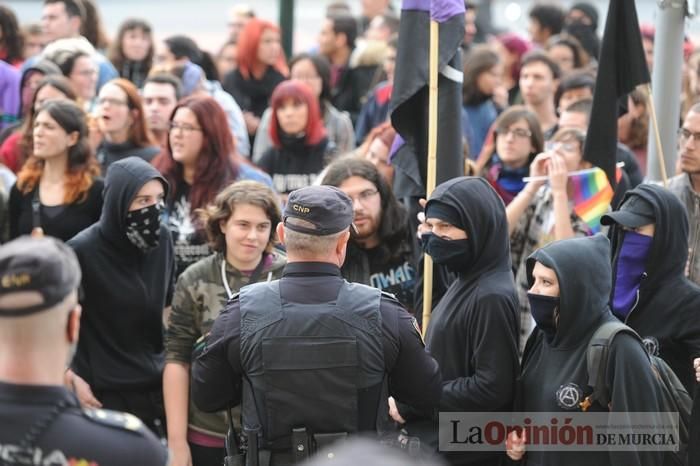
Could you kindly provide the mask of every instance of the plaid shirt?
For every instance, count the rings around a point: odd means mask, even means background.
[[[531,316],[527,292],[529,288],[526,270],[526,260],[533,252],[555,240],[554,231],[554,203],[551,188],[547,185],[543,185],[533,197],[510,237],[512,265],[515,271],[515,280],[518,293],[520,314],[520,343],[519,348],[521,353],[534,326],[534,322]],[[579,217],[573,212],[573,206],[570,200],[570,219],[572,228],[576,237],[584,237],[592,234],[590,227]]]

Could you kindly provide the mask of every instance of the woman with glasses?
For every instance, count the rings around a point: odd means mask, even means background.
[[[212,253],[207,243],[204,227],[194,215],[196,209],[202,208],[211,202],[219,192],[231,183],[240,179],[250,179],[271,185],[269,179],[246,164],[237,162],[234,142],[224,111],[214,99],[208,96],[190,96],[180,101],[176,107],[171,118],[167,149],[156,158],[153,163],[168,181],[171,187],[166,203],[166,224],[172,233],[175,249],[176,271],[178,276],[190,265]]]
[[[328,140],[320,113],[319,103],[309,87],[302,82],[291,80],[282,83],[276,88],[271,97],[272,116],[269,133],[274,145],[264,153],[259,163],[260,167],[272,177],[274,187],[285,200],[289,192],[312,184],[330,160]]]
[[[593,235],[592,229],[574,210],[570,173],[576,171],[593,167],[590,163],[583,160],[583,147],[586,135],[581,131],[573,128],[565,128],[559,130],[547,144],[545,151],[536,156],[530,165],[530,176],[536,178],[526,183],[524,187],[506,208],[511,245],[511,255],[513,267],[516,271],[516,283],[519,296],[521,316],[521,334],[520,347],[521,353],[528,336],[533,327],[527,296],[528,285],[526,269],[526,259],[536,250],[556,240]]]
[[[495,152],[491,156],[491,164],[485,175],[487,180],[495,189],[507,206],[513,199],[525,186],[523,178],[528,176],[529,167],[535,156],[543,150],[544,138],[540,125],[535,114],[523,106],[513,106],[501,114],[494,123]]]
[[[73,102],[64,100],[47,100],[38,111],[33,121],[32,149],[29,158],[18,175],[17,181],[11,190],[9,208],[11,238],[38,232],[67,241],[99,219],[102,207],[103,180],[99,178],[99,167],[90,150],[87,140],[88,132],[83,111]]]
[[[330,83],[331,77],[331,68],[327,58],[321,55],[314,55],[306,53],[302,53],[293,57],[290,61],[290,78],[307,84],[320,103],[324,127],[326,128],[329,142],[340,155],[352,151],[355,147],[355,135],[352,122],[348,113],[337,109],[330,101],[331,93]],[[262,156],[273,144],[269,134],[269,128],[272,117],[272,109],[268,108],[262,116],[255,140],[252,159],[257,164]]]
[[[118,78],[106,83],[100,91],[97,100],[97,126],[104,138],[97,149],[97,158],[105,175],[111,164],[129,156],[135,156],[149,162],[160,152],[160,148],[153,139],[147,127],[142,104],[142,100],[135,85],[123,78]]]

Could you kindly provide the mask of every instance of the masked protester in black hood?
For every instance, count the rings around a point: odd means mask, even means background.
[[[527,272],[530,288],[528,296],[537,326],[528,340],[523,357],[518,400],[515,410],[527,412],[582,412],[580,402],[593,391],[587,385],[588,380],[586,355],[589,342],[595,331],[604,323],[615,319],[608,307],[611,284],[610,248],[608,240],[602,234],[592,237],[556,241],[536,251],[527,259]],[[648,357],[641,343],[632,334],[618,333],[609,347],[606,381],[610,396],[610,406],[602,406],[595,401],[587,411],[649,412],[650,419],[657,420],[652,413],[660,410],[660,392]],[[654,451],[533,451],[525,453],[524,464],[543,466],[547,465],[560,466],[594,465],[599,466],[662,465],[664,452]]]
[[[507,221],[503,202],[495,191],[483,178],[462,177],[445,182],[436,188],[425,206],[426,222],[432,231],[422,235],[423,248],[436,262],[458,275],[433,311],[426,334],[426,348],[438,362],[441,368],[443,383],[439,412],[488,411],[511,411],[518,368],[518,316],[517,297],[511,267]],[[401,405],[398,410],[408,422],[409,434],[421,436],[422,442],[437,447],[437,412],[430,415],[413,413]],[[461,452],[445,454],[451,464],[485,465],[499,464],[503,454],[490,452]]]
[[[619,211],[605,215],[600,222],[612,226],[609,233],[612,245],[613,288],[610,300],[612,311],[618,318],[637,331],[642,338],[649,353],[660,357],[666,361],[689,392],[693,393],[694,383],[693,358],[700,357],[700,288],[687,279],[684,272],[687,263],[689,226],[686,209],[674,194],[662,187],[653,185],[641,185],[627,193]]]
[[[166,227],[160,224],[160,216],[168,186],[164,178],[151,165],[137,157],[128,157],[112,164],[106,178],[103,210],[99,221],[81,232],[68,243],[76,251],[83,274],[82,287],[84,294],[81,303],[83,310],[78,349],[71,368],[74,372],[73,383],[77,395],[83,405],[125,411],[134,414],[157,433],[162,435],[163,417],[161,378],[164,362],[163,327],[163,312],[172,295],[174,275],[174,260],[172,240]]]

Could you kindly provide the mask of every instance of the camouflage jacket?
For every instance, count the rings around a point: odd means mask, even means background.
[[[166,338],[166,362],[175,362],[189,365],[191,361],[191,353],[196,341],[203,335],[209,332],[216,318],[229,300],[221,278],[221,265],[224,254],[216,253],[198,261],[187,268],[178,279],[173,297]],[[188,420],[190,428],[206,434],[223,437],[228,429],[224,412],[211,414],[199,411],[190,400]],[[277,250],[269,257],[257,281],[271,280],[280,278],[286,261],[286,255]],[[242,287],[250,283],[250,278],[226,263],[226,274],[231,291],[235,294]]]

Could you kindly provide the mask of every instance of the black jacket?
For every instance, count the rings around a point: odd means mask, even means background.
[[[655,217],[655,233],[645,270],[645,274],[640,285],[637,304],[628,315],[625,323],[634,329],[644,340],[648,350],[668,363],[691,395],[694,391],[695,380],[692,360],[700,356],[700,288],[687,279],[684,272],[687,263],[689,226],[686,209],[674,194],[659,186],[644,184],[627,193],[624,202],[633,196],[639,196],[653,205]],[[609,232],[613,254],[613,285],[615,280],[617,259],[622,242],[623,232],[619,225],[613,224]]]
[[[361,65],[343,70],[336,85],[331,91],[331,103],[340,110],[348,112],[354,125],[366,100],[365,98],[374,84],[380,81],[376,79],[378,67],[374,65]],[[359,144],[363,141],[356,141]]]
[[[74,371],[86,380],[94,389],[109,390],[151,388],[160,386],[164,359],[162,312],[169,303],[172,295],[174,271],[174,258],[171,236],[166,227],[161,225],[159,246],[145,253],[135,247],[126,237],[126,215],[133,198],[145,183],[154,179],[160,180],[167,188],[166,180],[150,165],[135,156],[113,163],[107,176],[103,211],[99,221],[73,238],[68,244],[74,248],[82,269],[83,308],[78,348],[73,364]]]
[[[592,392],[592,388],[587,386],[586,352],[592,335],[603,323],[615,319],[608,307],[611,284],[611,269],[609,259],[609,242],[602,234],[587,238],[579,238],[553,242],[532,254],[527,263],[529,284],[533,284],[532,271],[536,262],[554,270],[558,279],[560,296],[558,326],[553,340],[549,343],[537,327],[527,343],[523,357],[517,410],[528,412],[580,412],[579,402]],[[650,363],[642,345],[630,334],[618,334],[610,347],[606,381],[609,386],[612,410],[618,412],[634,412],[659,411],[659,394]],[[663,464],[663,452],[571,452],[551,451],[543,452],[529,451],[525,457],[525,465],[594,465],[598,466],[659,465]],[[607,411],[607,407],[594,403],[590,411]],[[574,402],[568,403],[563,394],[569,394]]]
[[[429,202],[438,201],[455,208],[460,216],[463,229],[467,232],[473,265],[468,271],[459,274],[433,311],[426,335],[426,348],[440,364],[443,382],[440,412],[487,411],[511,411],[515,390],[515,382],[518,372],[518,316],[517,297],[511,267],[507,222],[503,203],[491,186],[482,178],[462,177],[440,184],[431,196]],[[453,464],[498,464],[500,453],[459,453],[449,455],[448,460]],[[431,444],[436,444],[437,424],[416,421],[414,432]]]
[[[303,139],[295,139],[291,137],[283,137],[281,147],[271,146],[263,155],[258,166],[272,177],[274,190],[281,194],[286,194],[296,189],[312,185],[327,163],[328,159],[328,141],[325,137],[318,144],[311,146],[305,144]]]
[[[225,75],[223,79],[222,85],[225,91],[229,93],[240,107],[242,111],[247,111],[253,113],[256,117],[260,118],[269,105],[269,99],[276,86],[286,78],[273,67],[268,67],[264,74],[260,79],[251,78],[244,78],[239,70],[234,70]]]
[[[123,143],[111,143],[105,140],[100,143],[97,149],[96,154],[97,159],[101,166],[103,175],[106,175],[109,168],[114,162],[125,158],[131,156],[139,157],[145,161],[150,163],[161,151],[160,147],[156,146],[139,147],[128,141]]]

